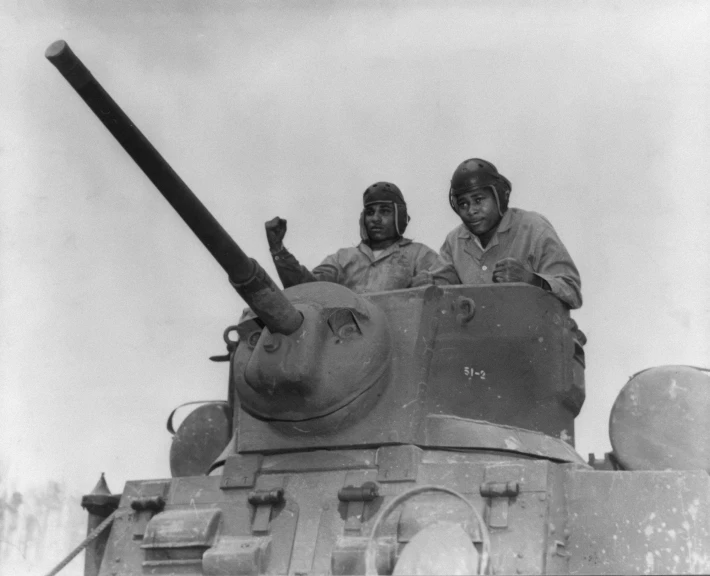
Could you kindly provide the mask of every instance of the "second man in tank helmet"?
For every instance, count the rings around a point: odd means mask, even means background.
[[[311,271],[300,264],[297,260],[282,244],[287,228],[286,220],[277,217],[265,223],[270,250],[279,276],[285,288],[306,282],[325,281],[341,284],[358,293],[375,292],[407,288],[411,286],[414,278],[434,265],[437,260],[437,254],[427,246],[413,241],[403,236],[409,220],[406,203],[400,189],[394,184],[387,182],[377,182],[366,189],[363,195],[363,209],[360,215],[360,230],[361,242],[358,246],[343,248],[325,258],[322,263]]]
[[[449,204],[463,222],[449,233],[440,251],[438,262],[431,270],[420,275],[413,284],[478,284],[524,282],[547,290],[572,309],[579,308],[582,303],[580,275],[575,265],[551,224],[545,217],[537,213],[516,208],[509,208],[508,203],[512,185],[489,161],[473,158],[462,162],[453,173],[449,193]]]

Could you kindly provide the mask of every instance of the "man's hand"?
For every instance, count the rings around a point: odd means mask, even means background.
[[[265,227],[267,236],[267,240],[271,251],[276,252],[283,249],[283,242],[287,229],[287,221],[277,216],[265,223]]]
[[[495,266],[493,274],[493,282],[498,283],[503,283],[522,282],[538,286],[537,278],[532,272],[528,271],[520,261],[514,258],[509,257],[498,261]]]

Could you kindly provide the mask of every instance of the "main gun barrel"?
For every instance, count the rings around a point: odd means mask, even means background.
[[[162,194],[226,272],[232,284],[240,295],[271,331],[286,334],[292,333],[302,324],[302,316],[288,300],[256,261],[248,257],[195,195],[92,75],[63,39],[50,44],[45,53],[46,58],[54,65]]]

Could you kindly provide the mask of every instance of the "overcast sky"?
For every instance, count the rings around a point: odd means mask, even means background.
[[[227,364],[212,364],[207,357],[224,352],[221,331],[238,318],[242,305],[220,268],[44,56],[46,46],[62,37],[237,241],[274,275],[262,223],[277,214],[289,220],[286,245],[309,267],[337,248],[357,244],[361,192],[376,180],[394,181],[404,191],[412,218],[408,235],[437,249],[458,221],[447,202],[448,179],[461,160],[476,156],[492,161],[513,184],[511,205],[540,212],[551,221],[581,270],[585,306],[573,315],[587,335],[587,399],[576,425],[579,453],[608,451],[608,416],[615,397],[630,375],[649,366],[674,363],[707,366],[710,358],[710,264],[709,199],[710,5],[703,1],[625,2],[353,2],[345,3],[68,1],[0,4],[0,364],[2,423],[0,466],[3,478],[23,485],[64,478],[79,492],[90,491],[102,470],[114,492],[127,480],[169,476],[167,414],[184,401],[226,398]]]

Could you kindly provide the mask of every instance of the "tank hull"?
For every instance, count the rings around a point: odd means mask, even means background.
[[[105,576],[149,574],[365,574],[365,551],[372,535],[379,573],[391,573],[409,540],[429,524],[443,520],[460,524],[480,552],[484,529],[490,538],[490,574],[602,574],[707,573],[710,568],[710,540],[708,536],[708,475],[705,471],[643,472],[597,471],[580,462],[556,462],[527,455],[501,452],[433,450],[407,444],[366,449],[309,451],[270,455],[230,456],[221,475],[129,482],[125,487],[98,574]],[[465,504],[446,494],[425,491],[404,502],[379,523],[376,534],[371,534],[377,517],[390,501],[418,486],[440,486],[460,492],[485,519],[480,528]],[[134,502],[161,496],[166,503],[162,511],[135,510]],[[368,482],[377,486],[375,497],[359,489]]]

